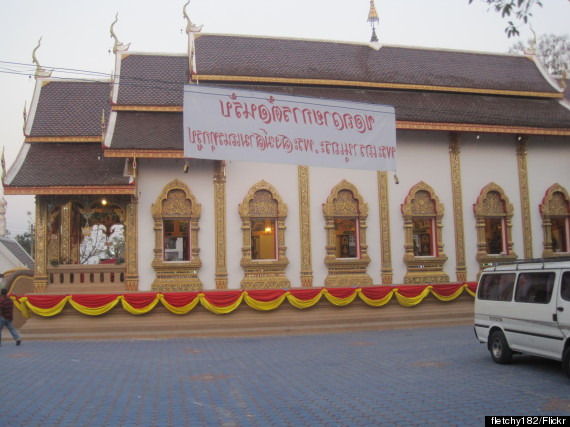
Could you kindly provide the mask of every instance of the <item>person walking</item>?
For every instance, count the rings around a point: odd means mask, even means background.
[[[2,288],[0,292],[0,346],[1,344],[1,333],[5,325],[7,327],[16,342],[16,346],[21,344],[21,339],[17,331],[12,324],[13,316],[14,303],[8,296],[8,291],[6,288]]]

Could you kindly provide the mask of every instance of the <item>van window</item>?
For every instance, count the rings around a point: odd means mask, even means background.
[[[570,301],[570,272],[564,272],[561,283],[561,298],[567,301]]]
[[[501,273],[491,273],[482,275],[480,282],[478,292],[478,297],[482,300],[505,301],[510,301],[512,300],[514,284],[516,275],[513,273],[499,274]]]
[[[550,302],[555,276],[555,272],[534,272],[530,273],[523,273],[519,274],[515,296],[515,301],[519,302],[543,304]]]

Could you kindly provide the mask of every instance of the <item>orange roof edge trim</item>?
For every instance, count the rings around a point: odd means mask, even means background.
[[[135,195],[135,186],[130,185],[128,186],[102,187],[88,187],[84,186],[80,187],[68,186],[32,187],[14,187],[4,186],[4,194],[9,195],[97,195],[101,194],[110,195]]]
[[[422,85],[416,85],[392,83],[386,83],[355,81],[332,80],[320,79],[302,79],[275,77],[243,76],[207,75],[194,74],[191,79],[197,81],[203,80],[212,81],[229,81],[255,83],[268,83],[305,84],[332,86],[359,87],[413,90],[420,90],[463,93],[500,95],[513,96],[562,99],[564,94],[557,92],[537,92],[487,89],[453,87]]]

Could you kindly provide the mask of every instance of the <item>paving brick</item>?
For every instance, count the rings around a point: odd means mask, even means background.
[[[528,356],[515,357],[513,365],[501,366],[493,363],[485,347],[475,340],[471,326],[370,331],[330,334],[221,338],[179,338],[146,340],[24,341],[22,346],[6,345],[0,347],[0,357],[3,367],[0,424],[13,427],[113,426],[142,427],[222,426],[227,427],[264,426],[400,426],[483,425],[485,415],[570,415],[567,377],[563,374],[559,363]]]

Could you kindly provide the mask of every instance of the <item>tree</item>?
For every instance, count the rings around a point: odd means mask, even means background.
[[[531,11],[534,6],[542,7],[542,0],[480,0],[486,2],[490,6],[504,18],[514,16],[517,21],[509,21],[507,28],[505,28],[508,38],[520,35],[516,24],[527,24],[532,15]],[[469,4],[473,3],[474,0],[469,0]]]
[[[34,257],[33,250],[34,239],[33,224],[32,226],[32,230],[21,234],[16,235],[14,238],[30,256]]]
[[[21,234],[16,235],[14,238],[31,257],[34,257],[34,253],[35,233],[34,224],[32,220],[32,215],[30,211],[27,211],[26,214],[28,218],[28,222],[29,230]]]
[[[526,53],[534,50],[538,58],[552,75],[563,75],[570,70],[570,36],[564,35],[547,34],[541,36],[536,40],[529,39],[526,45],[520,41],[516,43],[509,49],[509,53]]]

